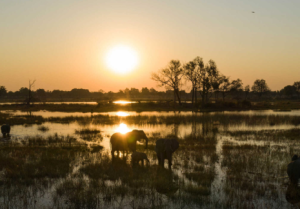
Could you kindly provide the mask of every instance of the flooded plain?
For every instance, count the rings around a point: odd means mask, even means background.
[[[286,169],[294,154],[300,154],[300,111],[281,112],[263,111],[221,112],[207,113],[179,112],[138,112],[74,113],[39,111],[35,112],[1,111],[2,121],[7,120],[11,126],[11,139],[0,138],[0,207],[5,208],[200,208],[291,208],[296,207],[285,199],[288,185]],[[148,149],[145,149],[144,140],[137,144],[138,151],[146,153],[150,161],[150,165],[140,165],[133,167],[130,163],[130,154],[111,159],[109,139],[114,132],[127,132],[134,129],[144,130],[149,140]],[[159,168],[155,151],[155,141],[160,138],[177,138],[181,147],[173,153],[173,165],[171,170],[167,169],[167,161],[164,168]]]

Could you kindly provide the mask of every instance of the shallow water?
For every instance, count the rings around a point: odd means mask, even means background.
[[[194,179],[188,179],[185,173],[199,173],[203,172],[196,170],[197,166],[204,166],[204,170],[211,169],[215,174],[212,181],[208,184],[210,189],[209,198],[211,200],[202,207],[207,208],[214,208],[219,206],[228,204],[233,208],[237,208],[242,207],[244,203],[248,201],[243,195],[248,193],[248,199],[254,198],[251,204],[245,206],[245,208],[269,206],[274,207],[274,206],[293,207],[284,198],[285,185],[286,179],[278,180],[269,180],[269,177],[263,177],[265,182],[270,181],[267,183],[259,183],[262,189],[275,185],[278,194],[277,199],[271,199],[268,192],[264,196],[260,196],[259,190],[251,189],[251,187],[244,187],[245,181],[238,185],[242,190],[232,190],[233,183],[229,185],[232,177],[238,183],[241,170],[236,173],[232,172],[232,168],[227,166],[228,164],[235,165],[234,159],[238,161],[234,152],[240,152],[240,155],[247,159],[246,163],[257,156],[263,156],[256,159],[257,167],[261,167],[260,163],[266,163],[266,167],[271,166],[272,176],[275,168],[279,176],[284,174],[280,166],[285,167],[288,161],[290,149],[300,150],[300,145],[295,141],[284,140],[280,141],[273,141],[269,139],[257,141],[250,137],[256,137],[255,132],[263,130],[267,131],[284,130],[292,130],[299,127],[294,125],[288,124],[269,125],[268,123],[257,125],[246,125],[246,121],[238,124],[231,124],[224,126],[221,124],[214,125],[212,121],[202,122],[171,123],[153,124],[142,124],[134,123],[126,124],[126,121],[115,124],[94,124],[90,113],[82,113],[78,112],[72,113],[40,111],[28,113],[19,111],[5,111],[15,115],[30,115],[41,116],[45,118],[74,116],[91,118],[89,122],[85,123],[75,121],[68,124],[52,123],[48,122],[41,124],[49,129],[49,131],[38,131],[39,125],[35,124],[31,125],[13,125],[11,129],[11,141],[17,140],[38,135],[45,137],[55,134],[66,136],[69,135],[83,141],[80,136],[75,134],[75,130],[79,130],[84,128],[100,130],[104,140],[95,142],[104,146],[103,153],[110,151],[110,144],[109,140],[111,135],[116,132],[137,129],[144,130],[149,139],[155,140],[159,138],[163,138],[171,134],[176,136],[183,140],[199,136],[215,138],[217,142],[209,144],[215,148],[199,153],[193,151],[190,148],[174,152],[174,167],[170,178],[180,189],[174,194],[174,198],[182,201],[180,206],[171,196],[157,193],[153,193],[152,203],[159,208],[161,204],[167,207],[181,208],[183,206],[191,208],[198,208],[200,203],[193,198],[207,198],[207,195],[196,194],[191,190],[185,189],[189,186],[197,188],[203,187],[201,182],[200,184]],[[53,199],[55,197],[51,194],[56,192],[56,187],[60,185],[68,180],[77,181],[78,179],[69,174],[68,178],[55,181],[40,199],[37,204],[41,207],[50,207],[62,204],[62,208],[70,208],[62,202],[68,200],[67,196],[60,197],[54,205]],[[144,112],[140,113],[132,112],[108,112],[104,113],[93,113],[93,115],[102,115],[117,116],[124,119],[128,116],[155,116],[159,117],[186,116],[194,115],[196,117],[201,117],[204,113],[182,112]],[[300,116],[300,110],[288,112],[276,112],[269,110],[267,111],[252,111],[205,113],[206,115],[224,115],[230,117],[230,115],[255,115],[268,116],[272,115],[287,116]],[[132,201],[137,200],[134,203],[141,207],[151,200],[141,198],[138,202],[135,195],[129,195],[124,198],[117,196],[115,200],[109,204],[99,203],[101,207],[114,208],[118,207],[127,208],[132,208]],[[269,158],[277,161],[278,167],[274,168],[270,165],[268,161],[261,161],[266,155],[262,151],[252,151],[256,148],[238,151],[238,148],[246,145],[262,147],[268,146],[270,154],[275,155]],[[255,184],[259,175],[268,176],[270,172],[262,170],[256,170],[252,164],[245,165],[246,171],[243,170],[243,175]],[[83,164],[86,160],[93,162],[98,160],[93,154],[90,158],[82,159],[78,159],[76,165],[73,169],[73,174],[78,173]],[[228,132],[238,132],[241,131],[252,131],[249,135],[249,140],[239,140],[239,136],[230,136]],[[157,162],[155,152],[150,150],[143,149],[139,150],[147,153],[151,166],[149,172]],[[105,183],[114,187],[122,185],[122,180],[118,181],[105,181]],[[236,146],[231,153],[223,149],[226,143]],[[146,187],[145,191],[148,195],[152,192],[150,188]],[[191,198],[191,204],[185,202],[186,198]],[[84,176],[84,180],[90,181],[89,176]],[[107,193],[98,193],[102,198]],[[281,151],[276,150],[277,146],[281,147]],[[228,157],[233,159],[228,162]],[[243,169],[239,167],[235,169]],[[234,196],[240,194],[238,197]],[[215,160],[212,159],[216,156]]]

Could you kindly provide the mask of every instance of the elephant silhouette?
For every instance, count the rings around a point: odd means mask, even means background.
[[[118,132],[113,134],[110,139],[111,147],[111,153],[113,157],[116,150],[119,156],[119,151],[127,152],[128,151],[132,151],[132,152],[136,151],[136,142],[145,139],[146,143],[145,149],[146,148],[147,150],[148,143],[148,139],[146,135],[143,130],[132,130],[132,131],[125,134],[120,133]]]
[[[289,163],[287,167],[287,173],[292,184],[297,185],[300,177],[300,157],[299,159],[297,155],[294,155],[292,158],[292,162]]]
[[[158,162],[159,160],[159,165],[163,167],[164,165],[164,160],[166,159],[168,160],[169,168],[171,168],[172,164],[172,154],[179,148],[179,144],[177,140],[178,139],[158,139],[156,142],[156,146],[155,150],[157,154]]]
[[[3,135],[3,137],[9,136],[11,128],[10,125],[6,124],[1,126],[1,131]]]
[[[143,166],[144,164],[144,159],[148,164],[149,166],[150,162],[149,159],[148,159],[146,154],[141,152],[133,152],[131,156],[131,162],[133,165],[138,164],[141,160]]]

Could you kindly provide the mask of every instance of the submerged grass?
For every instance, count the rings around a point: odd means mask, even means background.
[[[158,167],[155,149],[155,140],[165,137],[159,131],[148,134],[149,142],[147,151],[142,144],[137,144],[137,151],[146,153],[150,161],[150,166],[139,165],[132,168],[129,155],[113,158],[101,144],[89,142],[101,142],[98,137],[102,137],[100,130],[84,128],[74,131],[82,140],[69,136],[52,135],[47,137],[38,136],[25,138],[21,140],[0,142],[0,203],[8,208],[20,208],[24,204],[28,208],[32,208],[36,205],[47,208],[44,204],[42,194],[51,199],[49,208],[200,208],[271,208],[278,207],[285,208],[292,207],[284,199],[286,177],[286,167],[290,160],[292,155],[300,153],[300,147],[297,137],[300,133],[297,127],[287,130],[235,131],[228,131],[217,126],[224,127],[237,124],[252,125],[265,125],[271,122],[275,124],[293,124],[293,120],[298,120],[298,116],[284,116],[209,114],[201,114],[197,116],[131,116],[123,118],[114,116],[72,117],[58,119],[50,118],[46,120],[54,122],[69,122],[76,121],[83,126],[94,124],[116,124],[121,121],[130,124],[174,124],[175,128],[177,124],[192,124],[191,133],[180,137],[174,127],[173,135],[166,136],[178,139],[180,147],[173,155],[173,171]]]

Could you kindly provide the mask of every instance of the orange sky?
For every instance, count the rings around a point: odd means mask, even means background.
[[[252,85],[255,79],[262,78],[266,80],[272,90],[278,90],[296,81],[300,81],[300,35],[300,2],[296,0],[285,1],[277,0],[254,1],[238,0],[218,1],[217,0],[203,1],[190,0],[186,1],[175,0],[155,1],[124,0],[100,1],[78,1],[64,0],[40,1],[36,0],[26,1],[2,0],[0,4],[0,85],[5,86],[8,90],[15,91],[28,84],[28,80],[36,79],[35,89],[42,88],[49,90],[59,89],[64,90],[70,90],[74,88],[84,88],[92,90],[117,91],[121,89],[134,87],[139,89],[143,87],[156,88],[155,82],[151,80],[151,73],[165,67],[171,59],[178,59],[184,62],[190,61],[197,56],[203,57],[206,63],[209,59],[215,60],[220,71],[232,79],[240,78],[245,85]],[[138,67],[130,73],[123,75],[119,75],[109,69],[105,63],[105,55],[113,46],[121,44],[129,46],[137,52],[140,58]]]

